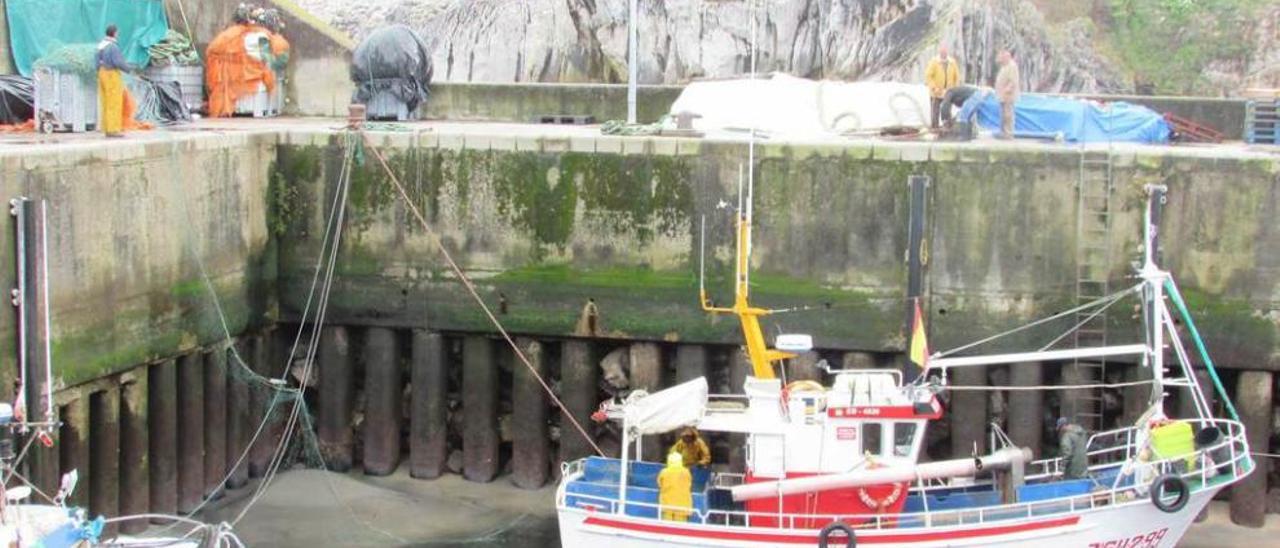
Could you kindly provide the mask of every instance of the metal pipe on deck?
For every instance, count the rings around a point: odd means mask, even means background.
[[[1031,450],[1024,448],[1006,448],[986,456],[925,463],[912,466],[896,466],[873,469],[864,469],[848,473],[813,476],[739,485],[731,489],[734,502],[797,494],[944,478],[971,476],[982,470],[1002,470],[1030,462],[1032,458]]]

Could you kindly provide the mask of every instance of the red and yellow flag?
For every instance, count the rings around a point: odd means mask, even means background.
[[[918,298],[913,306],[915,306],[909,359],[923,370],[927,370],[928,366],[928,358],[929,352],[922,313]]]

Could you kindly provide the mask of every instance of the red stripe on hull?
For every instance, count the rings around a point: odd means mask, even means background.
[[[796,544],[817,544],[817,534],[803,534],[805,535],[760,532],[711,530],[673,526],[654,523],[640,523],[590,516],[584,520],[584,524],[617,529],[647,533],[731,541]],[[874,544],[924,542],[978,538],[1076,525],[1080,518],[1073,516],[1058,519],[1027,523],[940,532],[898,533],[859,536],[858,543]]]

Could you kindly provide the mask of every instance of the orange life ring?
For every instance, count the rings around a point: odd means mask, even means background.
[[[857,491],[858,496],[861,502],[870,509],[876,512],[882,512],[891,507],[899,501],[904,491],[903,483],[894,483],[891,491],[884,496],[877,498],[872,496],[867,487],[859,487]]]

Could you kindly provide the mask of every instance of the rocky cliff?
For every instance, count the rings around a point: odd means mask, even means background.
[[[1124,78],[1093,52],[1086,21],[1049,33],[1038,9],[1028,0],[760,0],[754,3],[740,0],[640,0],[639,76],[642,83],[681,83],[692,79],[726,77],[749,72],[753,19],[758,47],[758,72],[782,71],[801,77],[858,80],[918,80],[925,64],[940,43],[948,44],[965,65],[965,81],[989,84],[995,73],[994,53],[1007,46],[1018,56],[1026,89],[1044,91],[1110,91],[1128,87]],[[484,82],[625,82],[627,0],[374,0],[351,6],[335,0],[304,0],[300,3],[357,38],[386,22],[402,22],[420,30],[433,47],[437,80]]]

